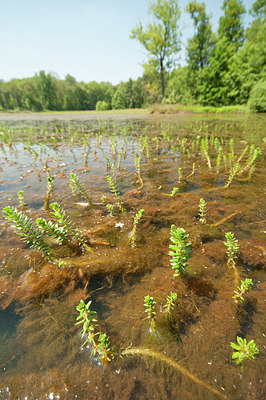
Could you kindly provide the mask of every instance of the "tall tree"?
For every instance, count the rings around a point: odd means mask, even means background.
[[[144,68],[152,70],[159,76],[162,97],[165,93],[165,83],[166,73],[172,69],[177,54],[180,50],[180,34],[178,30],[178,21],[180,17],[180,12],[177,0],[156,0],[149,5],[149,12],[155,19],[155,21],[147,26],[145,31],[141,22],[132,30],[131,37],[136,39],[144,46],[148,53],[148,64],[144,64]]]
[[[230,43],[235,45],[236,51],[243,44],[245,37],[244,23],[243,19],[245,12],[245,8],[242,3],[242,0],[224,0],[223,3],[222,10],[224,11],[224,15],[220,17],[219,24],[218,33],[220,38],[226,37]]]

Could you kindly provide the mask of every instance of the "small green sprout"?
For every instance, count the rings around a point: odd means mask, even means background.
[[[227,253],[228,259],[227,263],[229,267],[230,266],[235,267],[235,260],[237,257],[238,250],[239,248],[238,244],[238,240],[234,238],[234,234],[230,232],[229,232],[225,234],[226,240],[224,243],[227,248],[226,255]]]
[[[69,239],[70,234],[69,231],[64,228],[57,225],[50,221],[47,222],[44,218],[36,218],[36,223],[43,233],[48,235],[49,236],[53,236],[59,240],[59,244],[61,244],[65,242]]]
[[[236,344],[232,342],[230,344],[233,349],[238,350],[233,352],[232,359],[235,359],[237,365],[241,364],[244,360],[249,359],[254,359],[254,356],[259,353],[259,351],[254,341],[255,340],[250,340],[247,344],[247,339],[245,338],[237,337],[237,340],[238,344]]]
[[[54,261],[48,244],[44,241],[42,233],[38,227],[36,227],[32,220],[20,211],[15,208],[10,208],[12,207],[8,206],[3,209],[6,219],[11,222],[12,226],[18,235],[22,236],[22,239],[26,241],[26,243],[30,243],[30,248],[35,248],[41,251],[45,257],[51,261]]]
[[[182,179],[182,168],[179,168],[178,171],[178,183],[181,183]]]
[[[117,205],[120,211],[121,212],[125,212],[126,210],[124,206],[123,205],[122,201],[120,201],[117,187],[113,178],[109,175],[108,174],[107,178],[109,185],[110,190],[114,197],[116,201],[116,205]]]
[[[150,319],[151,323],[151,325],[150,327],[152,332],[156,331],[155,330],[155,319],[156,315],[155,308],[156,303],[153,298],[148,295],[146,295],[144,300],[144,304],[146,308],[145,307],[145,311],[147,314],[147,319]]]
[[[171,194],[171,197],[175,197],[179,190],[179,188],[177,187],[173,187]]]
[[[134,217],[133,229],[132,230],[129,237],[129,242],[132,248],[135,248],[136,246],[136,236],[137,226],[144,213],[144,209],[140,209]]]
[[[244,301],[244,297],[243,296],[249,291],[253,284],[252,279],[249,279],[247,278],[243,281],[241,281],[241,286],[236,288],[238,289],[237,290],[233,292],[236,294],[232,297],[235,301],[235,303],[242,302]]]
[[[19,205],[21,209],[24,209],[26,205],[24,201],[24,193],[21,189],[20,191],[19,189],[18,194]]]
[[[166,319],[171,319],[172,317],[171,312],[174,308],[174,303],[177,299],[177,294],[173,292],[170,292],[170,294],[166,299],[166,303],[163,307],[163,312],[165,313]]]
[[[79,180],[78,176],[73,173],[70,173],[70,187],[72,192],[76,197],[78,194],[82,197],[92,206],[93,204],[87,193],[86,189],[83,183]]]
[[[205,201],[202,197],[200,200],[199,206],[199,210],[198,214],[200,218],[199,221],[204,224],[206,224],[206,220],[207,206]]]
[[[226,183],[223,187],[226,188],[228,188],[230,184],[231,184],[233,179],[237,173],[240,167],[239,163],[237,163],[231,168],[228,179]]]
[[[170,231],[170,235],[171,233],[170,240],[174,243],[169,245],[169,249],[173,250],[168,253],[172,257],[170,262],[174,271],[174,277],[178,277],[180,275],[185,275],[187,271],[188,260],[190,257],[191,250],[190,245],[191,247],[191,242],[187,240],[189,236],[183,228],[178,228],[174,225],[172,225]]]
[[[45,201],[44,208],[45,210],[49,210],[50,206],[50,195],[52,191],[54,186],[53,182],[54,178],[51,175],[49,169],[47,169],[47,175],[48,173],[47,180],[47,191]]]

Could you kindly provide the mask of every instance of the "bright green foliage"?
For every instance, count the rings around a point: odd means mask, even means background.
[[[130,238],[129,241],[132,248],[135,248],[136,246],[136,234],[137,226],[144,213],[144,209],[140,209],[134,217],[134,221],[133,228],[130,234]]]
[[[237,50],[240,47],[244,40],[244,22],[243,18],[245,13],[245,8],[243,5],[242,0],[224,0],[223,3],[222,10],[224,11],[224,15],[220,17],[219,23],[219,27],[218,32],[221,37],[226,37],[229,43],[235,44]]]
[[[147,51],[149,60],[146,66],[146,71],[153,71],[153,75],[157,76],[161,86],[161,91],[162,97],[164,97],[165,89],[165,80],[166,74],[171,68],[178,52],[180,51],[180,42],[177,25],[180,15],[180,13],[177,0],[156,0],[151,2],[149,8],[149,13],[154,17],[155,21],[149,24],[144,31],[141,21],[132,31],[131,38],[137,39],[144,47]]]
[[[173,187],[171,194],[171,197],[175,197],[178,192],[179,192],[179,188],[177,187]]]
[[[249,159],[248,159],[246,164],[243,168],[239,173],[240,174],[241,174],[251,168],[256,160],[262,153],[261,149],[258,147],[254,149],[254,145],[252,148],[252,145],[250,150],[251,150]]]
[[[76,197],[79,193],[90,205],[94,205],[93,204],[88,195],[85,187],[83,183],[79,180],[78,176],[73,173],[70,173],[70,187],[72,191],[72,192]]]
[[[202,223],[206,224],[206,220],[207,206],[205,201],[202,197],[200,200],[199,206],[199,210],[198,214],[200,218],[199,221]]]
[[[254,341],[255,340],[250,340],[248,343],[246,338],[237,337],[237,341],[238,345],[232,342],[230,344],[233,349],[238,350],[233,352],[232,359],[235,359],[237,365],[241,364],[243,361],[247,360],[254,359],[255,355],[259,353],[259,351]]]
[[[68,240],[70,235],[68,231],[63,227],[61,227],[54,223],[50,221],[47,222],[44,218],[37,218],[36,223],[43,233],[48,235],[49,236],[53,236],[59,240],[60,245]]]
[[[177,298],[177,294],[173,292],[170,292],[170,294],[166,299],[166,303],[163,307],[163,312],[164,312],[167,319],[171,319],[171,312],[174,308],[174,303],[176,302]]]
[[[144,303],[145,307],[145,311],[147,314],[147,318],[151,320],[152,321],[156,320],[155,319],[156,314],[155,309],[156,302],[154,300],[152,296],[151,298],[148,294],[146,297],[145,295]]]
[[[104,101],[98,100],[96,104],[96,111],[101,111],[108,110],[109,108],[108,104]]]
[[[232,168],[229,174],[228,180],[227,181],[225,185],[224,184],[224,188],[228,188],[231,183],[232,183],[233,179],[239,170],[240,166],[239,163],[236,163]]]
[[[121,212],[125,212],[126,210],[119,198],[118,190],[114,180],[111,176],[108,175],[107,178],[109,185],[110,190],[114,197],[116,201],[116,203],[120,211]]]
[[[114,94],[112,100],[112,109],[124,109],[126,108],[125,101],[122,91],[118,89]]]
[[[19,204],[22,210],[23,209],[24,209],[26,205],[24,201],[24,192],[21,190],[18,191],[18,196]]]
[[[225,234],[226,240],[224,243],[227,248],[227,249],[226,253],[228,257],[228,261],[227,262],[229,266],[235,266],[235,260],[236,260],[239,248],[238,244],[238,240],[234,238],[234,234],[230,232],[229,232]]]
[[[248,104],[251,111],[256,112],[266,112],[266,80],[262,81],[260,81],[256,84],[254,86],[252,90],[251,91]]]
[[[41,251],[45,257],[52,261],[52,256],[48,244],[44,241],[43,236],[40,230],[34,225],[33,221],[24,214],[16,209],[8,206],[3,209],[6,219],[11,222],[14,229],[18,235],[22,236],[22,239],[31,244],[30,247],[35,248]]]
[[[48,175],[47,178],[47,191],[45,201],[44,208],[45,210],[49,210],[50,204],[50,195],[52,191],[54,186],[53,181],[53,177],[51,175],[49,170],[47,170]]]
[[[80,234],[74,226],[69,216],[67,216],[65,212],[61,209],[59,204],[57,203],[52,203],[51,206],[51,213],[55,220],[57,221],[58,225],[62,227],[65,233],[68,237],[72,237],[76,239],[84,248],[88,250],[88,246],[86,245],[85,240],[81,233]]]
[[[75,324],[83,324],[81,333],[83,338],[87,334],[87,338],[83,344],[83,347],[89,342],[93,350],[94,356],[98,356],[100,361],[104,364],[111,362],[114,358],[114,354],[113,350],[110,346],[109,340],[106,334],[100,332],[94,333],[97,326],[98,326],[96,317],[95,319],[96,312],[90,309],[91,303],[93,302],[89,301],[86,305],[82,299],[79,304],[76,308],[80,314],[77,318],[78,322]]]
[[[244,301],[244,297],[243,296],[249,291],[253,284],[252,279],[249,279],[247,278],[243,281],[241,281],[241,286],[236,288],[238,289],[235,292],[234,290],[235,296],[234,294],[233,298],[235,301],[235,303],[242,302]]]
[[[170,244],[169,247],[172,251],[168,252],[171,257],[171,261],[170,262],[174,271],[174,277],[181,275],[185,275],[187,271],[188,261],[190,257],[191,250],[190,245],[191,247],[191,242],[187,240],[189,236],[183,228],[178,228],[174,225],[172,225],[170,231],[170,235],[171,233],[170,239],[173,244]]]

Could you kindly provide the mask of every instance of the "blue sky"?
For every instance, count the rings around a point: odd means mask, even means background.
[[[69,73],[80,81],[109,81],[114,84],[141,76],[143,72],[141,64],[146,58],[146,51],[137,41],[129,38],[131,29],[141,20],[144,26],[151,20],[147,12],[149,1],[145,0],[25,0],[0,0],[0,49],[1,53],[0,68],[0,79],[8,80],[12,78],[30,77],[40,70],[56,73],[58,77],[63,78]],[[193,36],[193,27],[189,17],[184,10],[188,0],[178,0],[182,15],[179,23],[182,33],[183,49],[188,38]],[[222,0],[205,0],[207,12],[212,14],[212,20],[213,30],[217,29],[219,17],[223,14],[221,10]],[[243,0],[244,5],[249,9],[255,0]],[[185,64],[185,53],[184,49],[181,53],[180,63]],[[250,21],[247,17],[246,22]]]

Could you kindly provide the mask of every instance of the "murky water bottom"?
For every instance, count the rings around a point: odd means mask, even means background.
[[[238,163],[243,170],[247,166],[253,145],[263,150],[265,131],[265,115],[251,121],[231,116],[223,119],[173,118],[163,121],[149,121],[29,122],[1,124],[0,206],[19,206],[17,191],[23,189],[26,206],[23,212],[34,221],[39,217],[51,219],[50,210],[44,210],[47,187],[47,170],[54,177],[54,187],[49,201],[59,203],[86,238],[93,253],[83,252],[76,242],[61,246],[47,239],[56,258],[64,261],[64,266],[47,261],[39,251],[22,242],[1,213],[0,220],[0,307],[0,399],[161,399],[263,399],[265,391],[263,377],[265,332],[263,324],[265,320],[264,298],[266,289],[263,269],[265,258],[265,209],[263,199],[263,156],[258,157],[253,175],[248,179],[249,169],[235,176],[228,188],[224,188],[232,168],[248,144],[249,148]],[[112,345],[139,348],[139,353],[114,360],[110,365],[103,367],[91,357],[88,348],[82,348],[81,327],[75,325],[78,314],[75,308],[81,299],[92,302],[92,307],[97,313],[99,331],[106,332]],[[170,229],[172,224],[185,229],[193,245],[187,276],[174,279],[169,257]],[[237,336],[253,339],[261,352],[242,367],[234,364],[230,342],[236,342]],[[108,185],[107,174],[116,178],[119,197],[128,211],[111,216],[101,199],[104,194],[111,205],[117,202]],[[224,244],[226,232],[233,232],[238,241],[239,251],[235,270],[227,266],[226,248]],[[74,197],[69,186],[69,172],[74,172],[85,186],[94,207],[85,206],[82,196]],[[147,294],[156,300],[157,333],[152,335],[144,308],[144,298]],[[235,305],[232,297],[240,282],[246,278],[253,278],[253,287],[239,306]],[[165,323],[162,309],[170,292],[178,294],[170,325]],[[128,242],[136,212],[142,207],[144,214],[137,227],[136,248],[131,248]],[[207,203],[207,224],[201,224],[198,215],[199,201],[202,197]],[[201,139],[207,139],[211,168],[201,146]],[[220,166],[216,166],[218,143],[223,148]],[[172,187],[179,187],[178,195],[171,197]],[[140,166],[141,184],[136,165],[140,155]]]

